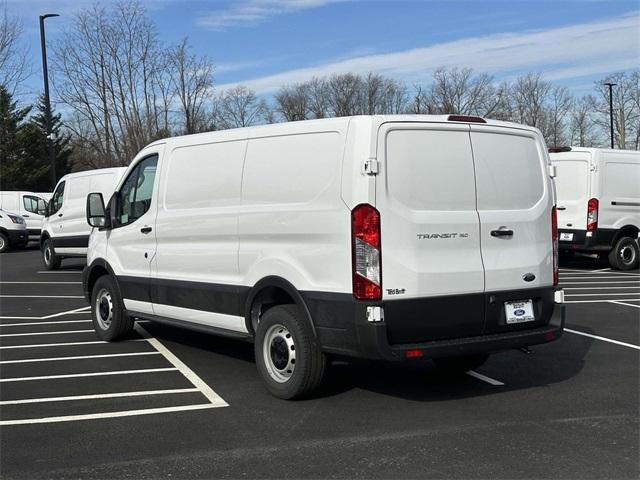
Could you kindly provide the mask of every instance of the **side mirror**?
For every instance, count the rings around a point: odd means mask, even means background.
[[[86,213],[87,222],[91,227],[108,228],[109,226],[107,220],[102,193],[91,193],[87,196]]]
[[[40,215],[46,215],[48,205],[44,200],[40,199],[37,203],[37,213]]]

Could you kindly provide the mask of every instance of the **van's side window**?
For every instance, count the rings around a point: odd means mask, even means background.
[[[118,222],[119,226],[127,225],[135,221],[147,212],[150,206],[158,156],[151,156],[141,161],[131,172],[125,181],[119,193],[119,206],[117,214]]]
[[[50,204],[51,206],[49,214],[53,214],[57,212],[62,206],[63,202],[63,197],[65,185],[66,182],[61,182],[56,189],[52,196]]]

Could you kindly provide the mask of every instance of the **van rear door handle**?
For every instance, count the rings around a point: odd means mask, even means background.
[[[140,229],[141,233],[146,234],[150,233],[152,231],[152,227],[148,226],[145,226]]]
[[[61,217],[64,215],[61,213],[57,215],[59,216],[57,217]]]
[[[497,229],[499,230],[493,230],[490,232],[492,237],[500,237],[513,236],[514,233],[513,230],[501,229]]]
[[[562,211],[566,210],[566,207],[557,207],[557,210]]]

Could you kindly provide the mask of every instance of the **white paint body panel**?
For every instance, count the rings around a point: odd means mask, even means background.
[[[558,206],[566,206],[567,210],[559,211],[559,227],[586,230],[587,201],[591,198],[599,199],[598,228],[617,229],[630,225],[640,228],[640,152],[633,151],[572,147],[571,152],[550,153],[551,162],[558,168],[558,180],[557,184]],[[579,186],[571,183],[574,178],[582,178],[584,174],[580,162],[585,162],[588,166],[587,172],[588,180],[579,182]],[[564,184],[570,184],[568,188],[561,188]],[[566,176],[562,180],[561,175]]]
[[[32,230],[41,230],[45,216],[36,212],[27,209],[26,203],[29,203],[31,198],[40,199],[46,203],[48,201],[43,196],[37,193],[22,191],[2,191],[0,194],[0,208],[11,212],[15,212],[22,216],[25,220],[27,229]],[[39,236],[35,235],[30,235],[29,239],[33,241],[39,240]]]

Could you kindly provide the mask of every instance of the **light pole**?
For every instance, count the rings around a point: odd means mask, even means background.
[[[39,16],[39,21],[41,42],[44,88],[44,93],[47,141],[49,153],[51,182],[51,188],[52,192],[55,187],[57,179],[55,165],[55,157],[52,133],[52,121],[50,101],[49,91],[48,74],[45,36],[44,21],[47,18],[60,16],[57,14],[46,14]]]
[[[613,109],[612,90],[613,86],[616,86],[617,84],[609,82],[606,82],[603,84],[609,87],[609,95],[610,117],[610,135],[611,147],[613,150],[614,146],[614,138],[613,115]]]

